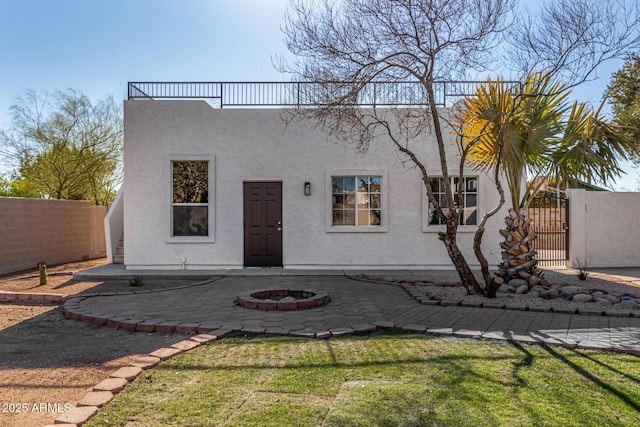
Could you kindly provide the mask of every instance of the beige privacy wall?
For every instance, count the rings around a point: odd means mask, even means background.
[[[571,266],[577,267],[580,262],[588,261],[592,267],[640,267],[640,192],[608,192],[586,191],[582,189],[571,189],[569,193],[570,212],[569,227],[570,234],[569,241],[569,248]]]
[[[105,206],[93,206],[87,201],[50,200],[0,197],[0,275],[12,272],[35,268],[40,261],[50,265],[102,257],[105,257],[105,244],[103,220],[107,210]]]

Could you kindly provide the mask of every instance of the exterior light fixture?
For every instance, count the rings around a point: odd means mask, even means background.
[[[311,186],[310,182],[305,182],[304,185],[304,195],[306,196],[310,196],[311,192]]]

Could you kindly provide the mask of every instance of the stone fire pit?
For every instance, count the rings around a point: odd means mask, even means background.
[[[236,297],[235,302],[238,305],[246,308],[270,311],[289,311],[314,308],[325,305],[330,301],[329,293],[304,290],[278,289],[267,289],[265,290],[255,290],[240,294]]]

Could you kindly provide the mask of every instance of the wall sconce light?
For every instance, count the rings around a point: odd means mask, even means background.
[[[310,196],[311,192],[311,186],[310,182],[305,182],[304,185],[304,195],[306,196]]]

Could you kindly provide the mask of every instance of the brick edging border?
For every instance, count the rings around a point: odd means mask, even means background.
[[[0,291],[0,302],[22,301],[24,302],[28,301],[40,303],[63,303],[71,296],[66,294],[42,293],[24,292]]]

